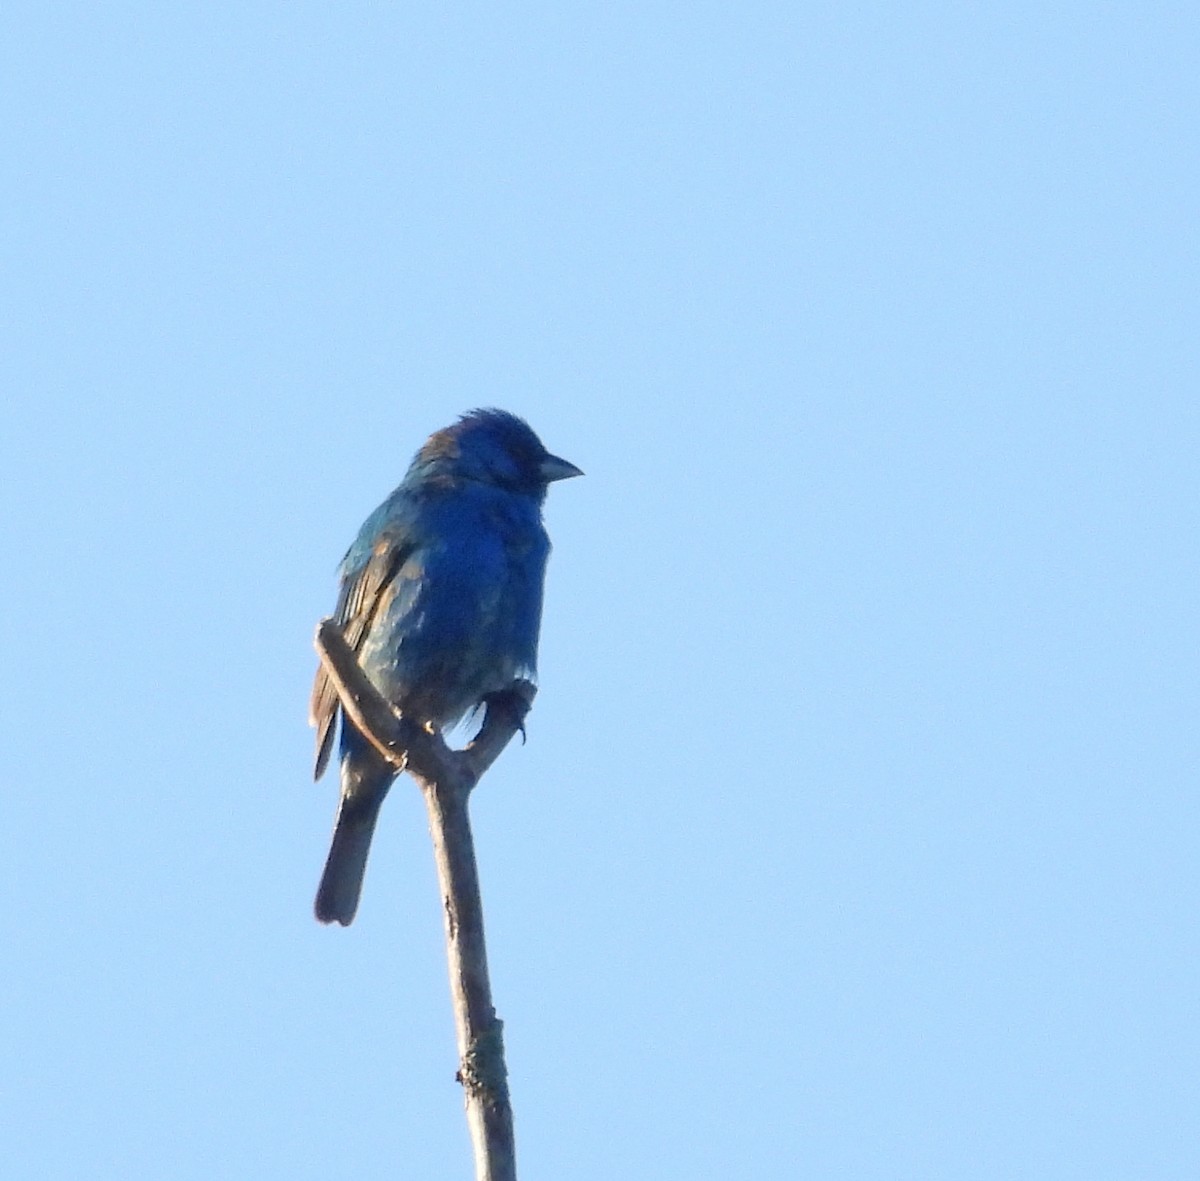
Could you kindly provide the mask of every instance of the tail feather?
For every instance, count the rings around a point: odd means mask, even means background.
[[[380,809],[394,776],[386,764],[366,768],[343,765],[342,793],[329,852],[316,896],[314,908],[316,918],[323,923],[336,922],[347,927],[353,920],[358,906],[369,852]]]

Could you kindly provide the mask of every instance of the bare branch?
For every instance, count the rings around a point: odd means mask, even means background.
[[[450,750],[438,732],[430,732],[397,714],[369,681],[336,624],[327,618],[319,624],[314,644],[349,719],[398,770],[407,769],[418,780],[426,801],[443,904],[451,989],[460,1062],[457,1077],[464,1087],[467,1121],[474,1149],[477,1181],[515,1181],[515,1143],[502,1036],[502,1025],[493,1008],[487,965],[481,897],[468,812],[468,797],[480,778],[522,726],[537,689],[524,680],[488,700],[482,728],[464,751]]]

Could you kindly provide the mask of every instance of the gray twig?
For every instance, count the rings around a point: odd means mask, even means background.
[[[427,806],[443,905],[452,998],[460,1060],[457,1077],[464,1087],[467,1119],[475,1155],[476,1181],[515,1181],[515,1146],[501,1023],[493,1007],[487,966],[481,897],[468,812],[468,795],[521,726],[537,689],[525,681],[488,701],[481,730],[463,751],[451,750],[437,731],[431,732],[396,713],[369,681],[337,625],[328,618],[319,624],[314,645],[349,719],[398,770],[408,770],[420,784]]]

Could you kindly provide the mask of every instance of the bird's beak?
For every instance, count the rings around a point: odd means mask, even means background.
[[[540,473],[546,483],[579,476],[585,474],[578,467],[559,457],[552,455],[545,455],[539,466]]]

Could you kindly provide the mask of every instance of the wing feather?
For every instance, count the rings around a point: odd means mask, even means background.
[[[376,542],[367,561],[343,577],[334,617],[351,649],[358,652],[382,604],[385,592],[415,547],[409,542],[385,535]],[[317,728],[314,778],[320,779],[331,755],[339,706],[337,693],[321,665],[316,674],[310,704],[310,723]]]

